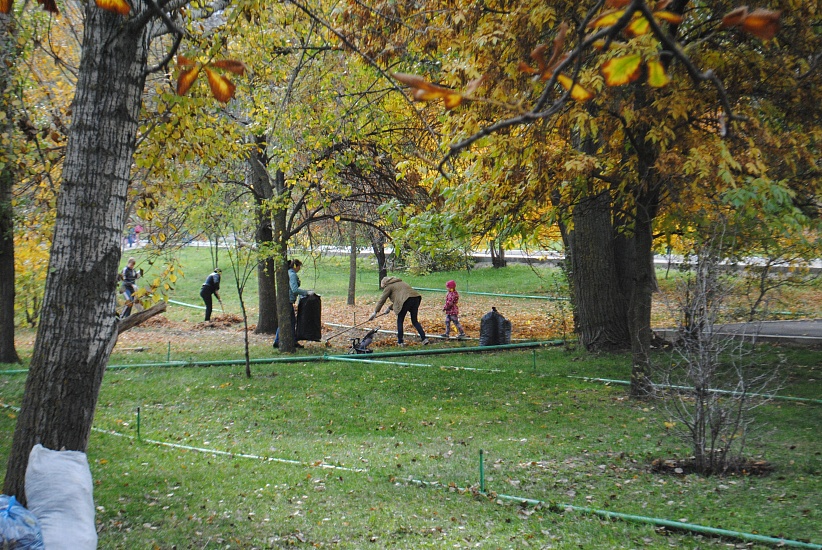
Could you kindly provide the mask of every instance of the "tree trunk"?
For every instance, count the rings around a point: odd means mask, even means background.
[[[380,232],[372,229],[369,233],[373,251],[378,265],[378,284],[385,277],[387,276],[387,260],[385,250],[385,242],[384,235]]]
[[[576,327],[582,345],[588,350],[630,349],[630,337],[627,319],[628,301],[622,288],[616,262],[616,254],[609,193],[605,191],[595,196],[583,199],[575,208],[573,214],[573,228],[568,233],[571,262],[569,275],[574,296]]]
[[[628,320],[631,337],[632,367],[630,383],[630,393],[632,397],[645,398],[651,394],[651,373],[650,350],[653,333],[650,324],[652,305],[652,295],[654,287],[652,243],[653,239],[651,221],[647,216],[639,215],[635,223],[634,236],[636,258],[634,267],[635,269],[629,306]]]
[[[502,244],[500,243],[497,249],[496,241],[492,239],[489,244],[490,251],[492,263],[492,267],[497,268],[501,268],[506,267],[507,263],[505,259],[504,248]]]
[[[356,239],[357,233],[357,226],[355,222],[349,222],[350,249],[349,262],[349,280],[347,300],[347,305],[355,306],[356,284],[357,262],[357,243]]]
[[[144,322],[150,318],[166,311],[167,309],[167,304],[164,300],[147,309],[130,315],[124,319],[121,319],[117,327],[117,333],[118,335]]]
[[[123,17],[100,9],[90,2],[86,8],[83,47],[57,210],[57,215],[41,317],[22,404],[14,435],[3,492],[15,496],[25,504],[24,478],[30,450],[38,442],[51,449],[86,450],[103,374],[117,335],[116,296],[116,276],[120,259],[120,239],[124,225],[125,205],[145,77],[148,41],[145,29],[127,31]]]
[[[15,175],[13,169],[13,152],[10,139],[9,145],[4,147],[0,155],[2,166],[0,170],[0,363],[16,363],[20,361],[14,342],[14,326],[15,277],[14,256],[12,192]],[[0,14],[0,102],[0,110],[5,116],[0,127],[0,135],[12,136],[14,119],[11,106],[8,101],[9,96],[6,89],[10,81],[10,72],[15,65],[16,51],[14,37],[11,33],[13,22],[8,14]]]
[[[274,240],[274,234],[271,223],[271,213],[266,204],[273,196],[273,192],[263,155],[265,138],[257,135],[255,139],[256,146],[252,150],[249,160],[248,177],[257,202],[256,214],[258,223],[256,238],[257,243],[261,250],[270,248]],[[274,334],[278,327],[275,277],[276,263],[270,256],[259,264],[257,269],[258,287],[258,319],[255,334]]]
[[[291,322],[291,316],[293,308],[289,298],[290,290],[287,261],[288,255],[287,208],[279,207],[272,212],[275,247],[277,310],[279,329],[279,351],[291,353],[295,350],[294,328]],[[277,170],[275,185],[275,192],[278,197],[288,192],[285,186],[283,171]]]

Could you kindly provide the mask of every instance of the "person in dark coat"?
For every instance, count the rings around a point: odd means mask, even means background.
[[[205,313],[205,321],[210,321],[212,310],[212,295],[216,296],[217,300],[221,303],[221,299],[219,293],[221,276],[222,270],[216,267],[214,270],[207,278],[201,289],[200,295],[204,302],[206,308]]]
[[[135,258],[132,257],[128,259],[127,264],[121,273],[122,283],[122,288],[126,302],[125,307],[120,317],[125,318],[131,315],[134,299],[133,297],[137,290],[136,281],[142,274],[142,269],[139,270],[135,269],[136,262]]]
[[[314,295],[314,291],[300,288],[301,282],[298,276],[298,272],[300,271],[302,264],[301,260],[294,259],[288,261],[289,289],[289,298],[291,305],[291,322],[293,329],[293,334],[296,335],[296,322],[297,324],[296,314],[294,310],[298,297],[305,296]],[[279,348],[279,327],[276,332],[273,347]],[[295,347],[300,348],[305,347],[298,342],[295,342]]]
[[[421,301],[421,295],[401,279],[393,277],[384,277],[379,285],[383,288],[383,292],[374,310],[368,320],[373,320],[387,300],[391,299],[391,305],[383,312],[386,314],[393,309],[397,315],[397,338],[399,346],[405,346],[403,326],[406,315],[410,313],[411,321],[418,333],[423,345],[427,345],[429,341],[422,326],[418,320],[418,312]]]

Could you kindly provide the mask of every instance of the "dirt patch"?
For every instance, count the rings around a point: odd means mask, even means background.
[[[656,459],[651,464],[651,472],[656,473],[674,475],[704,474],[697,468],[694,457],[683,459]],[[772,473],[774,469],[773,465],[766,461],[757,460],[741,459],[730,464],[729,467],[722,472],[713,472],[714,475],[733,475],[756,476],[764,476]]]
[[[169,344],[178,350],[243,349],[243,323],[240,314],[214,314],[209,322],[174,321],[163,315],[158,315],[119,336],[117,349]],[[460,320],[469,337],[468,344],[477,343],[482,316],[489,312],[493,306],[512,323],[512,341],[561,338],[564,327],[570,327],[570,313],[566,313],[567,305],[535,300],[499,299],[470,296],[461,298]],[[347,305],[344,298],[323,298],[322,309],[323,333],[321,342],[303,342],[308,349],[315,347],[323,351],[338,352],[350,349],[352,338],[361,338],[370,329],[378,327],[382,330],[375,337],[371,349],[377,349],[396,345],[396,317],[394,313],[376,318],[372,323],[365,322],[373,309],[373,304]],[[424,296],[419,318],[428,335],[438,335],[444,332],[443,295]],[[270,348],[273,341],[273,335],[255,334],[256,324],[250,324],[248,337],[251,346]],[[408,317],[405,324],[406,342],[411,346],[420,344]],[[362,327],[339,334],[348,326],[363,322]],[[251,315],[248,321],[256,321],[256,315]],[[324,342],[331,337],[328,347]],[[452,326],[452,335],[457,334]]]

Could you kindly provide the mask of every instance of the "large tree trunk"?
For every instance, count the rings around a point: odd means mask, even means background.
[[[12,169],[13,163],[13,152],[9,146],[0,150],[0,226],[0,363],[18,363],[19,359],[14,342],[14,316],[15,282],[13,227],[12,189],[15,175]],[[16,54],[14,37],[11,33],[13,23],[9,15],[0,14],[0,102],[0,110],[5,116],[0,127],[0,135],[12,136],[14,119],[6,89],[10,80],[10,72],[14,66]]]
[[[249,160],[249,177],[251,186],[254,191],[257,207],[255,212],[258,224],[256,239],[260,249],[269,249],[274,240],[274,234],[271,223],[271,211],[266,205],[273,195],[273,190],[269,178],[264,157],[265,138],[261,136],[255,137],[256,146],[252,150]],[[262,334],[274,334],[278,327],[276,299],[275,275],[276,263],[270,256],[259,264],[257,269],[258,285],[258,319],[255,333]]]
[[[612,222],[610,198],[608,191],[583,199],[575,208],[573,214],[573,229],[568,232],[571,265],[569,271],[574,297],[576,328],[582,345],[588,350],[630,349],[630,339],[627,319],[628,301],[624,290],[621,285],[616,259],[616,243]]]
[[[104,370],[116,340],[117,322],[115,306],[116,275],[120,259],[120,239],[124,224],[125,204],[146,71],[147,39],[145,29],[128,31],[123,17],[104,11],[89,3],[86,8],[85,28],[81,60],[57,210],[57,216],[41,317],[20,413],[16,427],[3,491],[25,503],[24,476],[31,448],[38,442],[51,449],[86,450]]]

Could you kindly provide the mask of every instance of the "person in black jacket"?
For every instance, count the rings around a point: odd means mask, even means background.
[[[221,276],[221,269],[215,268],[213,273],[208,276],[205,282],[202,286],[200,294],[205,304],[205,321],[210,321],[212,310],[212,293],[217,299],[221,303],[219,292]]]
[[[133,296],[137,290],[136,281],[142,274],[142,269],[138,270],[135,269],[136,262],[135,258],[132,257],[128,259],[127,264],[121,273],[122,284],[122,288],[126,302],[124,309],[120,317],[125,318],[131,315],[134,300]]]

